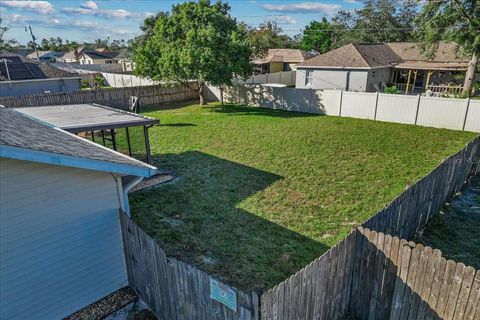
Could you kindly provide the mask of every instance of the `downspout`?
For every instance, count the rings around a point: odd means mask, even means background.
[[[123,186],[122,182],[121,177],[116,177],[117,186],[120,200],[120,208],[126,213],[128,217],[131,217],[129,203],[128,196],[128,192],[133,188],[143,181],[144,177],[137,177],[130,182],[124,186]]]

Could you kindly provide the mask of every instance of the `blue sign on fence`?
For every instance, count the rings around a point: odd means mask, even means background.
[[[236,312],[237,310],[237,303],[236,292],[228,286],[210,277],[210,295],[211,299],[215,300],[225,305],[231,309]]]

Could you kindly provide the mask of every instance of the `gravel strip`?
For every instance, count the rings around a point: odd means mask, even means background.
[[[104,318],[114,312],[134,301],[138,299],[134,291],[130,287],[125,287],[93,303],[69,316],[64,319],[67,320],[82,320],[86,319],[93,320],[99,320]]]

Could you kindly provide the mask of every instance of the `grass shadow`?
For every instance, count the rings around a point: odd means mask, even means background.
[[[178,154],[165,154],[154,159],[159,167],[172,169],[177,175],[176,182],[130,194],[130,199],[133,216],[137,223],[159,243],[167,254],[189,262],[239,288],[246,290],[272,287],[302,268],[329,248],[315,241],[251,213],[238,206],[241,201],[271,185],[283,177],[197,151],[190,151]]]
[[[235,104],[227,103],[222,109],[222,106],[217,104],[213,104],[202,107],[211,110],[215,112],[220,113],[227,115],[250,115],[267,116],[285,118],[294,118],[315,117],[322,116],[317,114],[297,112],[257,107],[247,106],[240,104]]]

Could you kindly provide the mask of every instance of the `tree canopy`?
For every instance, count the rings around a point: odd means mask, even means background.
[[[308,51],[314,50],[320,53],[324,53],[330,50],[332,45],[333,30],[333,26],[324,16],[320,22],[316,21],[311,21],[306,27],[304,31],[301,40],[301,49]]]
[[[154,80],[187,83],[191,80],[196,80],[199,85],[200,103],[204,104],[203,93],[203,88],[206,83],[220,86],[230,84],[234,75],[245,77],[251,74],[252,68],[250,64],[251,50],[247,42],[245,33],[240,31],[235,20],[229,14],[230,7],[225,3],[219,1],[213,4],[207,0],[201,0],[197,2],[187,2],[172,6],[172,13],[164,13],[156,18],[153,31],[137,49],[134,60],[136,65],[135,71],[138,75],[147,76]]]
[[[243,22],[239,24],[239,27],[247,36],[248,41],[253,51],[253,57],[262,57],[267,53],[268,49],[279,48],[289,48],[292,44],[292,40],[287,35],[283,34],[282,28],[278,26],[276,22],[271,21],[267,21],[262,23],[257,27],[250,27]]]
[[[480,1],[474,0],[452,0],[448,1],[428,1],[422,8],[416,19],[416,23],[418,27],[417,36],[428,56],[434,56],[437,47],[440,41],[446,40],[455,42],[464,52],[470,54],[471,58],[465,79],[464,86],[464,92],[470,93],[475,79],[475,70],[477,66],[480,54]]]

